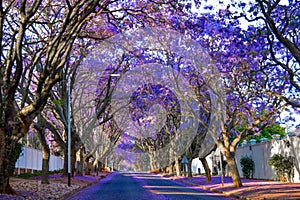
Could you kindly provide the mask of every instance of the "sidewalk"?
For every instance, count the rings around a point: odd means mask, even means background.
[[[279,199],[283,200],[288,199],[300,199],[300,183],[283,183],[275,181],[260,180],[252,179],[242,179],[243,186],[239,188],[234,188],[231,177],[224,177],[224,185],[222,188],[221,180],[220,176],[212,176],[212,182],[206,182],[205,176],[196,176],[192,178],[182,177],[171,177],[171,179],[187,184],[216,192],[222,193],[227,195],[241,199],[252,199],[256,200],[265,199]]]

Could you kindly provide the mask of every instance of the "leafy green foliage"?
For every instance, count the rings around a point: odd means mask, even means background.
[[[242,167],[242,171],[244,179],[245,178],[250,178],[250,174],[252,179],[253,177],[253,176],[255,165],[253,160],[251,160],[253,159],[247,156],[245,156],[240,159],[240,163]]]
[[[284,137],[286,135],[285,128],[283,127],[279,124],[274,124],[271,126],[269,126],[265,128],[262,130],[260,135],[254,137],[257,141],[261,139],[262,138],[272,139],[272,135],[277,134],[278,134],[282,137]]]
[[[276,123],[263,129],[262,130],[259,135],[250,135],[244,138],[246,140],[255,139],[258,144],[262,138],[268,138],[266,139],[270,140],[272,139],[272,135],[277,134],[279,134],[281,138],[285,136],[286,135],[285,128],[286,127],[283,127],[279,124]]]
[[[222,170],[225,171],[227,165],[227,161],[226,160],[222,160]],[[221,169],[220,162],[217,163],[218,169]]]
[[[15,169],[15,165],[17,161],[20,156],[21,154],[22,156],[22,150],[23,144],[21,143],[17,143],[15,149],[14,148],[14,153],[12,158],[12,162],[11,165],[12,163],[10,175],[13,175]]]
[[[59,99],[54,100],[56,99],[52,100],[52,102],[56,105],[64,105],[64,104],[63,100]]]
[[[293,170],[295,163],[294,164],[295,158],[292,156],[287,156],[287,157],[280,154],[275,154],[268,160],[268,164],[271,166],[273,166],[276,174],[280,180],[280,181],[285,182],[286,182],[289,180],[291,182],[293,175]]]
[[[38,176],[41,176],[42,174],[42,172],[41,171],[38,171],[34,172],[33,173],[31,172],[23,173],[19,175],[18,176],[18,177],[26,179]],[[49,175],[51,174],[55,174],[62,173],[63,171],[63,169],[61,169],[59,170],[50,171],[49,174]]]

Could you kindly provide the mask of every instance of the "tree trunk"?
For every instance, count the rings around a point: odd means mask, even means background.
[[[206,176],[206,182],[210,182],[211,180],[211,171],[208,165],[206,158],[200,158],[200,160],[204,168]]]
[[[172,162],[169,166],[169,175],[173,175],[173,164]]]
[[[79,162],[77,162],[77,175],[79,176],[83,176],[83,168],[84,164],[83,153],[84,150],[83,147],[80,147],[79,160]]]
[[[242,185],[242,184],[238,170],[234,156],[234,154],[230,153],[232,154],[224,154],[226,158],[228,165],[228,167],[230,171],[233,182],[234,187],[241,187]]]
[[[42,153],[42,166],[41,183],[44,184],[49,184],[49,167],[50,153],[50,149],[45,138],[45,134],[44,129],[45,129],[42,123],[44,123],[43,122],[39,116],[38,121],[38,123],[34,124],[34,127],[37,131],[41,145]]]
[[[42,146],[42,155],[43,159],[42,160],[42,168],[41,183],[43,184],[47,184],[51,183],[49,181],[49,166],[50,154],[50,150],[48,145],[46,144],[48,143],[44,144],[42,143],[44,142],[41,142]],[[43,137],[45,141],[46,142],[45,138]]]
[[[105,171],[105,167],[104,163],[100,162],[100,166],[99,164],[100,168],[100,172],[101,172]]]
[[[189,158],[188,161],[187,165],[188,177],[191,178],[192,178],[192,159]]]
[[[155,163],[154,159],[154,155],[151,153],[149,153],[150,163],[150,171],[156,170],[155,169],[155,164],[153,163]]]
[[[11,135],[11,133],[7,133],[2,129],[0,129],[0,195],[1,193],[12,194],[16,194],[9,184],[9,176],[11,173],[11,167],[12,163],[11,162],[11,158],[13,157],[14,151],[17,141],[10,139],[12,138],[7,137],[7,135]]]
[[[71,135],[71,176],[74,177],[74,175],[76,168],[75,166],[77,157],[76,158],[77,151],[81,149],[81,142],[80,138],[75,129],[76,128],[72,128]],[[75,127],[74,122],[74,120],[72,120],[72,127]]]
[[[84,168],[85,174],[86,175],[90,175],[89,161],[90,157],[88,157],[84,159],[84,163],[85,169]]]
[[[49,181],[49,162],[50,154],[46,153],[48,154],[46,156],[44,152],[43,153],[42,168],[41,183],[43,184],[47,184],[51,183]]]
[[[178,157],[177,159],[176,157],[175,162],[176,176],[181,176],[180,165]]]
[[[75,143],[72,131],[71,133],[71,140],[70,144],[71,144],[70,150],[71,156],[70,154],[70,159],[71,173],[70,171],[72,178],[74,175],[75,168],[76,156],[76,151],[74,143],[75,145]],[[65,177],[68,176],[68,147],[68,140],[67,138],[66,145],[64,151],[64,166],[63,175],[61,176]],[[65,133],[69,132],[68,131],[66,128]]]
[[[64,150],[64,167],[62,175],[62,177],[67,177],[68,175],[68,149],[66,144],[66,148]]]
[[[76,151],[74,143],[72,141],[71,146],[71,177],[74,177],[75,168],[76,158]]]

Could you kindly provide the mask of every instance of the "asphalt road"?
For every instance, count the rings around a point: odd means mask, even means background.
[[[75,200],[79,199],[86,200],[164,200],[168,199],[173,200],[231,200],[234,198],[229,197],[225,197],[219,194],[206,191],[196,188],[190,187],[185,185],[162,177],[149,174],[145,173],[115,173],[102,180],[98,183],[85,189],[80,191],[66,200]]]

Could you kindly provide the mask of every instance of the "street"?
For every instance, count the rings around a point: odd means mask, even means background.
[[[199,200],[203,199],[208,200],[233,200],[234,198],[229,197],[225,197],[220,194],[214,193],[196,188],[187,186],[183,184],[158,176],[146,173],[115,173],[102,180],[98,183],[92,186],[86,188],[80,191],[66,200],[75,200],[79,199],[88,200],[94,200],[98,199],[105,200],[163,200],[169,199],[172,200],[191,200]]]

